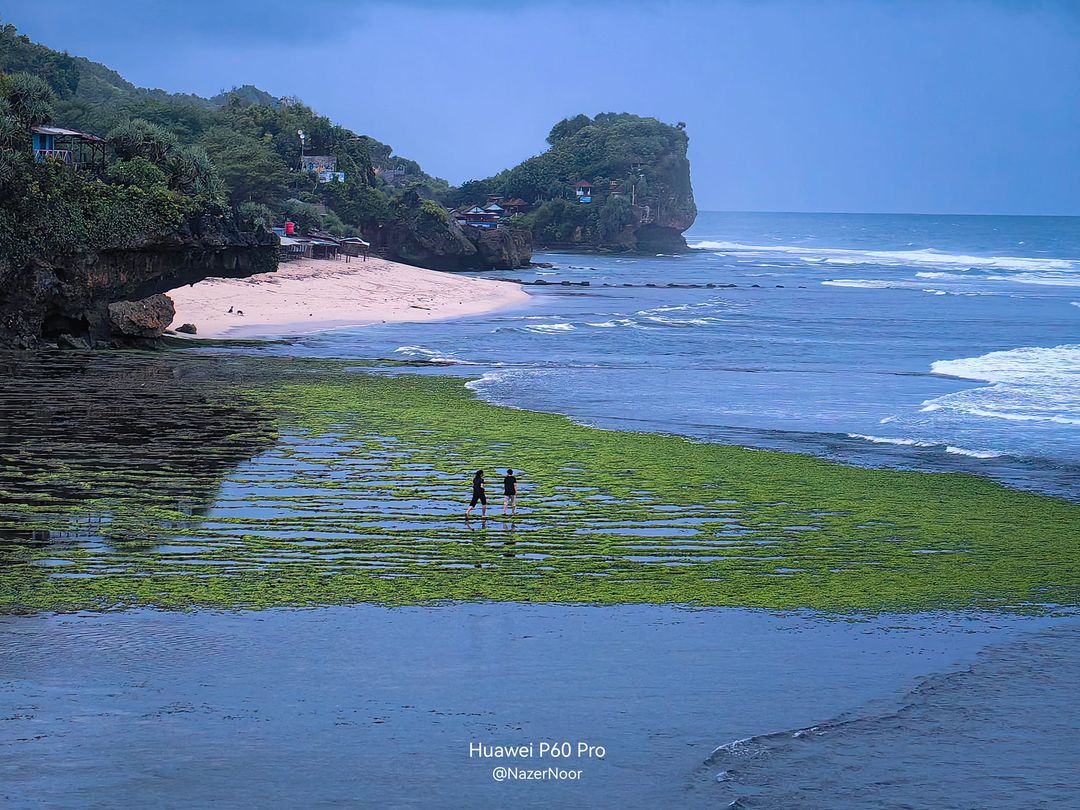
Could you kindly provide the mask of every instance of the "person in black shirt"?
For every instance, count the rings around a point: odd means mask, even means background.
[[[471,502],[466,511],[466,517],[468,517],[475,506],[479,503],[482,505],[482,515],[486,518],[487,501],[485,492],[484,475],[484,470],[478,470],[473,477],[472,486],[472,497]]]
[[[503,514],[506,515],[508,506],[512,509],[512,514],[516,516],[517,480],[512,469],[507,469],[503,482],[504,495],[503,502]]]

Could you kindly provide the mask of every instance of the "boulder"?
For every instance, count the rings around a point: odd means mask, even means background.
[[[165,294],[158,294],[136,301],[122,301],[109,304],[108,309],[109,323],[113,338],[121,342],[132,338],[141,339],[161,337],[175,316],[175,308],[171,299]]]

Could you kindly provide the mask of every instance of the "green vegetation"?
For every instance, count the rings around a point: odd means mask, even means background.
[[[118,160],[107,167],[98,166],[98,173],[74,171],[61,160],[49,157],[37,163],[31,148],[31,127],[51,123],[56,100],[52,89],[39,77],[26,74],[0,75],[0,267],[25,268],[36,256],[64,256],[81,249],[103,250],[133,247],[150,238],[175,232],[185,219],[199,215],[224,215],[225,209],[220,181],[206,155],[198,149],[182,147],[169,132],[145,122],[129,122],[110,133],[110,143]]]
[[[0,447],[0,534],[23,533],[0,569],[0,602],[5,610],[66,610],[130,605],[256,607],[373,601],[399,604],[448,599],[478,599],[613,603],[680,603],[853,611],[989,608],[1027,609],[1080,603],[1080,570],[1075,551],[1080,505],[1020,492],[975,477],[853,468],[803,456],[692,442],[669,436],[597,430],[576,425],[563,417],[491,406],[474,398],[458,378],[362,373],[354,365],[268,359],[122,356],[79,371],[80,381],[99,379],[113,362],[142,383],[140,397],[184,380],[184,396],[167,396],[138,413],[142,432],[166,425],[170,459],[198,452],[187,464],[155,465],[128,441],[98,442],[94,459],[23,424],[35,418],[31,407],[3,413],[22,445]],[[472,469],[489,470],[489,494],[498,494],[498,471],[509,465],[522,471],[522,507],[517,520],[462,521]],[[233,469],[219,463],[192,482],[199,459],[236,457],[219,449],[235,439],[261,454]],[[63,435],[86,435],[86,394],[78,407],[48,417],[49,426],[68,419]],[[254,437],[229,429],[259,423]],[[259,444],[257,436],[278,436],[274,445]]]
[[[0,73],[26,72],[51,89],[53,97],[51,120],[64,127],[102,135],[154,127],[158,136],[167,135],[174,146],[207,155],[214,165],[227,201],[235,205],[246,202],[260,204],[276,226],[289,211],[290,199],[311,204],[316,213],[302,223],[307,230],[324,229],[352,235],[362,228],[393,221],[392,200],[406,189],[421,186],[440,198],[450,189],[446,182],[425,174],[415,162],[393,155],[390,147],[368,136],[359,135],[320,116],[297,99],[278,98],[248,85],[208,98],[138,88],[105,66],[43,47],[18,34],[13,25],[0,26]],[[320,183],[314,175],[300,172],[300,129],[307,135],[306,155],[331,155],[346,178],[344,183]],[[381,178],[388,170],[394,178],[392,184]]]

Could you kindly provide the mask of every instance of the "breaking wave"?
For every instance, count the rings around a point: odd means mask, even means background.
[[[952,411],[973,416],[1022,422],[1038,422],[1080,426],[1080,345],[1068,344],[1050,348],[1028,347],[992,352],[977,357],[935,361],[931,366],[932,373],[991,383],[985,386],[955,392],[923,402],[922,412]]]
[[[768,256],[783,255],[797,261],[826,266],[849,266],[866,265],[928,269],[918,273],[916,277],[960,280],[973,276],[987,280],[1051,286],[1080,286],[1080,259],[1004,256],[980,256],[951,253],[930,249],[898,250],[863,250],[836,248],[822,248],[791,245],[754,245],[735,242],[705,240],[691,246],[697,249],[714,251],[723,255]],[[855,284],[853,280],[840,279],[832,282],[835,286],[875,286],[868,284]]]

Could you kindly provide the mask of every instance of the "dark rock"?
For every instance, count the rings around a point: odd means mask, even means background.
[[[116,302],[108,305],[109,323],[113,339],[142,338],[159,338],[171,323],[176,314],[173,302],[167,295],[158,294],[141,300]]]
[[[450,271],[529,268],[532,256],[532,240],[529,231],[505,227],[486,229],[460,225],[438,204],[423,197],[413,189],[401,199],[398,221],[365,234],[376,249],[389,258],[409,264],[430,269]]]
[[[184,323],[175,330],[180,333],[195,335],[197,333],[197,328],[194,324],[188,323]]]
[[[85,337],[79,336],[75,336],[65,333],[63,333],[56,338],[56,344],[59,348],[70,349],[91,349],[90,343]]]
[[[242,232],[233,218],[204,215],[187,221],[171,234],[149,237],[137,244],[122,249],[73,251],[65,255],[35,256],[23,266],[13,266],[0,260],[0,344],[24,348],[68,344],[76,337],[90,347],[148,341],[145,331],[155,331],[150,320],[142,325],[120,316],[121,328],[115,331],[109,305],[119,302],[136,302],[209,277],[240,278],[276,269],[278,238],[265,230]]]

